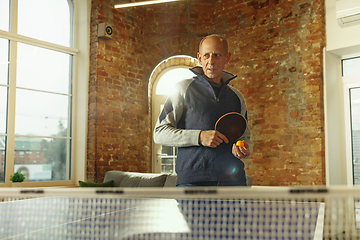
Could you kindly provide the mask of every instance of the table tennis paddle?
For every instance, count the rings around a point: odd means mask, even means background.
[[[235,112],[229,112],[220,117],[215,124],[215,130],[219,131],[221,133],[226,136],[230,143],[234,142],[241,137],[244,133],[247,127],[247,122],[245,118],[239,113]]]

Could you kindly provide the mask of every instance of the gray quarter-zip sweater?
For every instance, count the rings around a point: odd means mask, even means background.
[[[244,167],[244,163],[232,154],[232,146],[235,142],[227,143],[222,143],[215,148],[206,147],[199,144],[199,135],[201,131],[210,130],[214,130],[215,124],[218,118],[229,112],[237,112],[243,115],[247,120],[247,111],[243,95],[237,90],[227,84],[237,76],[224,71],[221,79],[223,84],[217,96],[208,80],[203,75],[202,67],[195,67],[190,70],[197,75],[192,79],[183,80],[176,85],[175,93],[168,98],[158,119],[154,131],[154,141],[158,144],[178,147],[178,153],[176,161],[177,185],[181,184],[211,181],[222,181],[237,182],[246,184]],[[248,127],[243,136],[239,139],[247,142],[252,153],[253,147],[250,138],[250,131]]]

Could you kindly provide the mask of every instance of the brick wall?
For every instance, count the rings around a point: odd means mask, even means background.
[[[94,0],[92,4],[91,25],[91,43],[90,47],[91,61],[89,92],[89,119],[87,175],[88,181],[102,181],[106,171],[114,169],[128,171],[151,172],[151,151],[149,122],[147,108],[147,90],[144,73],[144,62],[143,57],[144,51],[144,10],[140,8],[120,11],[113,8],[114,1]],[[113,39],[97,39],[97,25],[102,22],[113,24]]]
[[[325,42],[324,5],[322,1],[265,1],[236,1],[227,1],[226,6],[219,4],[217,8],[221,14],[223,23],[218,25],[226,25],[224,32],[231,43],[233,58],[227,69],[239,76],[232,84],[244,94],[248,105],[249,121],[254,143],[254,153],[250,158],[245,160],[247,173],[254,178],[254,184],[261,185],[296,185],[325,184],[325,177],[323,115],[323,84],[322,53]]]
[[[323,85],[322,50],[325,44],[324,0],[282,1],[259,0],[255,1],[239,0],[226,0],[216,1],[192,0],[127,9],[112,9],[115,1],[93,0],[91,22],[91,59],[89,101],[88,180],[101,181],[106,171],[113,169],[129,171],[151,172],[151,146],[152,132],[148,107],[148,87],[150,75],[155,66],[166,58],[180,54],[196,56],[199,41],[203,36],[213,33],[225,34],[229,41],[232,58],[226,70],[238,75],[238,79],[230,83],[245,95],[249,114],[249,125],[251,129],[254,143],[254,154],[245,160],[247,173],[254,178],[254,185],[305,185],[325,183],[324,163],[323,102],[322,89]],[[96,36],[97,24],[101,22],[108,22],[114,25],[114,37],[109,40],[98,39]]]

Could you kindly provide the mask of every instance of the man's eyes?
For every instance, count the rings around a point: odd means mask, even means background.
[[[220,57],[222,55],[218,53],[214,53],[213,56],[218,57]],[[210,56],[210,54],[204,54],[204,56],[205,58],[209,58]]]

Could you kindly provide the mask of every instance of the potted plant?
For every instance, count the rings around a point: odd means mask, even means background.
[[[13,183],[13,186],[19,186],[21,182],[23,182],[25,179],[25,174],[22,173],[18,171],[14,173],[10,178],[10,179]]]

